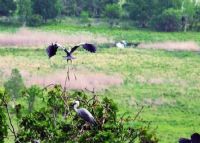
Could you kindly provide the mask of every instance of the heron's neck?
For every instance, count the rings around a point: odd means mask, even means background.
[[[77,109],[78,105],[77,104],[73,106],[74,109],[77,113]]]

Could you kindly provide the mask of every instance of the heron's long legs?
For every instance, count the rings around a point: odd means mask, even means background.
[[[75,71],[75,68],[72,61],[73,60],[69,60],[68,58],[67,63],[70,61],[71,61],[71,70],[73,74],[75,80],[77,80],[77,77],[74,71]],[[69,65],[68,68],[68,73],[70,76],[69,69]],[[70,80],[70,78],[67,79]]]

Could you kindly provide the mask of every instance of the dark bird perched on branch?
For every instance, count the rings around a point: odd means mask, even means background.
[[[73,61],[71,60],[76,58],[72,56],[73,52],[75,51],[80,47],[81,47],[88,51],[92,53],[95,53],[96,52],[96,48],[93,44],[83,43],[82,43],[71,48],[71,49],[69,52],[67,49],[56,43],[54,45],[52,42],[51,46],[50,44],[46,50],[47,53],[49,57],[50,58],[55,55],[56,55],[56,53],[58,49],[59,48],[63,49],[66,54],[67,55],[63,57],[68,61],[70,61],[68,60]]]
[[[79,105],[79,101],[75,101],[72,106],[73,106],[73,108],[77,113],[79,117],[80,117],[85,121],[93,125],[97,125],[96,121],[92,115],[87,109],[83,108],[81,108],[77,109]]]
[[[191,139],[184,138],[180,138],[179,141],[179,143],[200,143],[200,134],[196,133],[195,133],[191,135]]]

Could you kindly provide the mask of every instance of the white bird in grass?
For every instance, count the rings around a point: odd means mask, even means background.
[[[124,40],[120,41],[122,42],[117,42],[116,44],[116,48],[117,47],[121,49],[125,48],[127,45],[126,41]]]
[[[83,108],[76,109],[79,107],[79,101],[75,101],[72,106],[73,106],[73,108],[76,112],[78,115],[79,116],[84,120],[89,123],[95,125],[96,125],[96,121],[93,116],[87,109]]]

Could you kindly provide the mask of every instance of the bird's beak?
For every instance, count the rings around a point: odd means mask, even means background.
[[[72,103],[71,106],[72,107],[76,104],[74,103]]]

